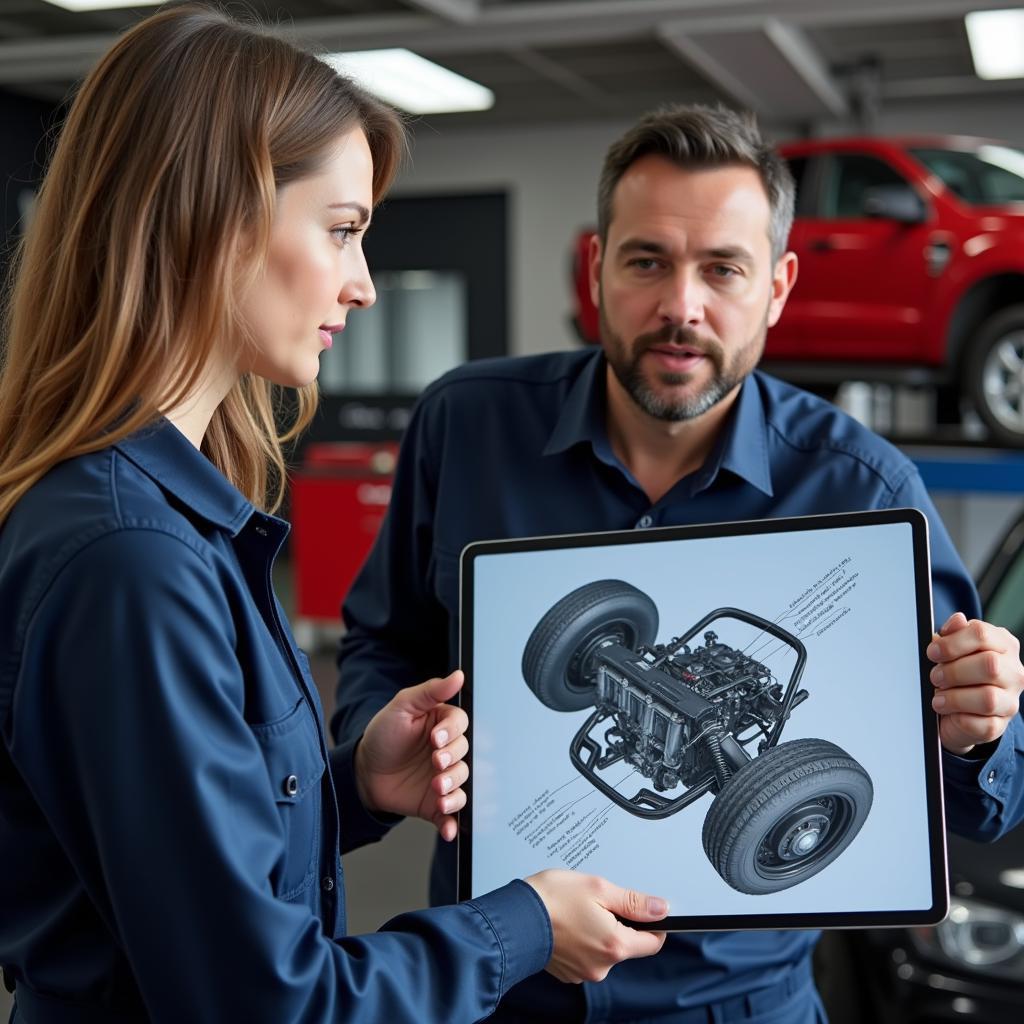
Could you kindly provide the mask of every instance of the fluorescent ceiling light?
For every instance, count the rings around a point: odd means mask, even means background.
[[[78,12],[132,7],[153,6],[166,2],[164,0],[45,0],[47,2],[73,12]]]
[[[976,73],[982,79],[1004,79],[1024,77],[1024,9],[973,11],[965,16],[965,24]]]
[[[339,71],[376,96],[409,113],[420,114],[486,110],[494,105],[494,93],[485,87],[421,57],[406,49],[384,49],[328,54],[323,58]]]

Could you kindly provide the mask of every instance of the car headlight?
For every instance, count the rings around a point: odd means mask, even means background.
[[[1024,979],[1024,915],[972,899],[959,898],[951,900],[949,917],[934,928],[911,928],[911,935],[918,952],[930,959],[964,969],[1009,980]]]

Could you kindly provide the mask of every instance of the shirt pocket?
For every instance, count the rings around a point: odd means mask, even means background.
[[[250,726],[262,751],[284,833],[284,849],[271,875],[271,883],[275,895],[284,900],[293,899],[307,889],[315,877],[319,854],[322,813],[320,784],[325,768],[316,726],[306,699],[300,698],[294,707],[281,718]]]

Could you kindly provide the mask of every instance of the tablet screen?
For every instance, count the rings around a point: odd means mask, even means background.
[[[818,927],[936,922],[945,913],[946,885],[937,733],[923,653],[932,631],[926,521],[916,511],[896,511],[475,544],[463,556],[463,664],[468,676],[465,702],[471,718],[470,803],[460,826],[460,897],[468,898],[548,867],[579,869],[670,900],[673,928]]]

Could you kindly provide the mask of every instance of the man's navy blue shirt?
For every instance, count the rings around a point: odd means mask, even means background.
[[[702,467],[682,479],[654,505],[611,449],[606,429],[605,362],[599,350],[470,363],[440,378],[421,397],[403,442],[389,512],[373,552],[344,603],[345,633],[339,656],[339,709],[333,721],[336,738],[350,742],[397,689],[458,665],[459,556],[465,545],[476,540],[743,520],[900,507],[920,508],[929,519],[935,615],[940,624],[956,609],[977,617],[978,598],[913,464],[902,453],[829,404],[759,372],[745,380],[719,441]],[[585,985],[589,1020],[640,1018],[722,1000],[777,981],[808,956],[818,933],[790,932],[673,933],[658,957],[619,964],[604,983]],[[986,762],[944,756],[947,820],[952,829],[975,838],[995,839],[1024,814],[1024,728],[1017,718]],[[432,895],[437,902],[454,899],[454,857],[442,846],[435,861]]]

